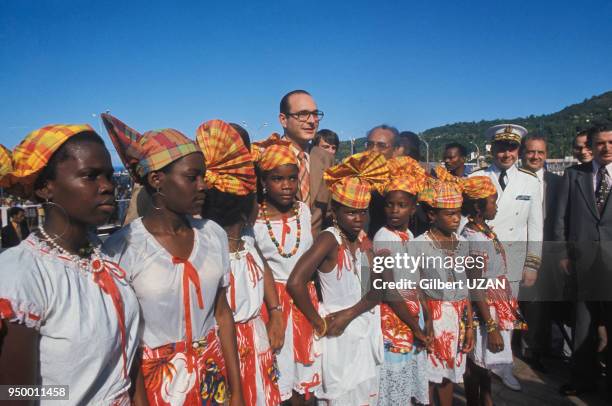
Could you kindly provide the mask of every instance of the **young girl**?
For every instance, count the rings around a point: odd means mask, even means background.
[[[204,200],[204,163],[202,153],[195,143],[176,130],[168,129],[148,132],[141,135],[110,115],[103,114],[102,118],[122,159],[133,175],[151,196],[152,209],[106,240],[105,246],[117,261],[128,269],[128,279],[138,297],[143,317],[142,358],[141,374],[149,403],[156,405],[181,404],[224,404],[243,405],[235,330],[232,312],[226,300],[226,290],[230,279],[227,235],[221,227],[212,221],[194,219],[191,215],[200,214]]]
[[[429,178],[426,186],[419,196],[431,224],[430,230],[415,238],[411,247],[412,256],[421,256],[426,260],[419,267],[422,291],[425,295],[429,314],[428,327],[433,335],[433,343],[428,358],[427,368],[430,385],[430,403],[434,403],[434,398],[437,393],[440,406],[452,405],[453,383],[462,383],[467,353],[472,350],[473,344],[472,315],[468,294],[464,269],[452,265],[455,261],[464,260],[469,255],[467,242],[456,233],[461,217],[460,212],[462,197],[459,183],[445,182]],[[436,285],[447,282],[457,282],[450,287]],[[451,262],[450,266],[444,265]]]
[[[277,384],[278,372],[272,350],[281,349],[284,332],[281,312],[277,311],[279,302],[270,268],[263,261],[256,248],[252,227],[254,220],[256,205],[255,195],[256,185],[255,171],[249,150],[250,144],[247,132],[240,127],[216,119],[201,125],[197,130],[196,141],[204,153],[207,170],[205,178],[207,186],[207,196],[201,217],[216,221],[227,232],[229,241],[231,273],[227,299],[233,312],[236,326],[242,388],[246,404],[250,406],[271,406],[280,404],[280,395]],[[269,312],[268,333],[260,314],[264,301]]]
[[[268,313],[281,312],[285,326],[284,343],[277,357],[278,366],[280,374],[278,384],[282,401],[291,399],[293,404],[300,404],[311,395],[320,383],[320,357],[315,351],[313,344],[313,332],[312,328],[302,313],[293,303],[287,292],[286,285],[297,261],[312,246],[311,217],[308,205],[296,200],[298,188],[298,172],[297,159],[291,148],[290,142],[282,140],[276,133],[266,140],[254,144],[252,149],[259,173],[262,190],[262,199],[257,220],[254,227],[255,239],[264,258],[271,268],[281,306],[272,307]],[[315,288],[311,281],[304,285],[308,290],[311,303],[317,305]]]
[[[395,405],[405,403],[412,398],[417,402],[423,404],[429,403],[429,397],[427,375],[427,354],[423,347],[429,341],[424,332],[424,316],[417,288],[398,291],[399,295],[385,297],[385,303],[381,304],[381,323],[385,353],[380,375],[380,384],[379,405]],[[387,254],[392,257],[408,253],[408,246],[414,237],[408,228],[411,218],[415,211],[417,194],[423,189],[426,176],[424,169],[411,157],[398,157],[388,161],[390,179],[384,189],[386,225],[379,230],[374,237],[374,252]],[[408,280],[418,281],[418,274],[405,270],[393,269],[393,281]]]
[[[491,389],[491,366],[512,365],[511,333],[513,329],[525,327],[519,312],[517,300],[513,298],[507,276],[506,256],[503,246],[486,222],[495,218],[497,210],[496,202],[497,196],[496,189],[488,176],[475,176],[463,180],[463,192],[464,200],[461,212],[469,219],[461,234],[469,243],[470,255],[483,261],[484,265],[482,269],[476,268],[467,274],[472,279],[484,278],[491,281],[498,281],[505,284],[505,288],[490,288],[485,292],[475,289],[470,293],[476,307],[475,318],[476,329],[474,351],[469,355],[465,377],[465,390],[468,404],[493,405]]]
[[[372,256],[371,250],[366,243],[358,238],[365,224],[371,191],[375,187],[381,187],[387,179],[388,171],[383,155],[366,152],[348,157],[339,165],[327,169],[323,175],[331,193],[334,224],[319,235],[313,247],[298,262],[288,282],[288,289],[296,304],[308,318],[320,340],[322,359],[322,384],[316,393],[317,397],[332,405],[376,405],[378,393],[378,371],[383,358],[383,348],[378,303],[381,296],[374,290],[370,290],[367,281],[361,281],[364,273],[368,279],[368,272],[362,272],[362,254],[366,255],[364,267],[368,267]],[[313,275],[317,269],[321,285],[322,300],[320,314],[310,300],[306,285]],[[364,297],[361,292],[364,286],[368,292]]]
[[[115,209],[112,160],[101,138],[87,125],[51,125],[32,132],[16,148],[9,167],[0,183],[15,193],[41,202],[45,212],[45,220],[36,233],[32,233],[17,246],[4,251],[0,256],[0,315],[9,325],[0,361],[0,385],[66,385],[70,388],[63,392],[65,403],[78,404],[129,405],[130,369],[137,349],[139,312],[137,299],[126,279],[126,271],[113,262],[100,248],[100,241],[88,231],[106,222]],[[41,404],[54,404],[58,401],[42,399]]]

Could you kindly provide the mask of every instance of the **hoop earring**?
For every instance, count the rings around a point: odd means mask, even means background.
[[[160,191],[159,187],[157,187],[155,193],[152,194],[151,199],[151,206],[156,210],[160,210],[163,208],[155,206],[154,201],[154,197],[155,195],[159,195],[163,197],[165,197],[165,195]]]
[[[62,232],[62,233],[58,235],[57,234],[51,239],[54,241],[57,239],[62,239],[68,230],[70,226],[70,218],[68,214],[64,208],[60,205],[51,201],[47,198],[46,197],[46,202],[42,203],[43,209],[45,204],[52,207],[56,207],[61,210],[67,221],[66,227],[65,228]],[[51,208],[47,208],[48,211]]]
[[[268,192],[266,187],[264,185],[262,188],[262,192],[265,196],[267,193]]]

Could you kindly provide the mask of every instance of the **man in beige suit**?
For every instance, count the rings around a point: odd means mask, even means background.
[[[311,142],[317,131],[320,120],[323,116],[323,112],[319,111],[311,95],[303,90],[294,90],[283,97],[280,103],[279,121],[284,130],[284,137],[291,141],[299,163],[299,184],[298,198],[309,205],[312,216],[312,231],[314,237],[318,234],[327,215],[330,199],[330,194],[322,179],[324,170],[333,165],[333,155],[320,147],[312,146]],[[130,204],[124,221],[125,225],[152,208],[149,197],[142,189],[141,185],[135,183]]]
[[[312,215],[312,228],[313,236],[317,236],[327,215],[330,199],[330,194],[322,179],[324,170],[333,165],[333,155],[318,146],[312,146],[311,142],[316,134],[319,123],[323,116],[323,112],[317,109],[317,105],[311,95],[303,90],[295,90],[286,94],[281,100],[280,104],[279,121],[284,130],[284,137],[291,141],[295,153],[298,158],[299,168],[299,183],[298,198],[309,205]]]

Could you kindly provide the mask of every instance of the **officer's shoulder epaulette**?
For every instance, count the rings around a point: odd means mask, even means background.
[[[529,174],[529,175],[534,177],[537,178],[537,175],[533,172],[530,171],[523,168],[518,168],[519,171],[524,173]]]

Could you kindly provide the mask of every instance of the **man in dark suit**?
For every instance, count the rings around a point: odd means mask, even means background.
[[[1,244],[3,249],[4,249],[16,246],[29,235],[29,230],[25,220],[25,209],[18,207],[11,207],[8,211],[8,215],[9,221],[7,225],[1,229]]]
[[[554,227],[556,216],[558,194],[562,181],[562,177],[546,170],[545,165],[547,157],[547,141],[544,135],[535,134],[528,134],[521,139],[520,153],[522,160],[522,166],[536,175],[539,181],[542,200],[543,224],[543,234],[542,261],[539,274],[531,300],[521,303],[529,328],[525,337],[526,350],[524,355],[529,363],[534,369],[545,372],[545,368],[541,360],[542,355],[550,350],[552,321],[551,313],[556,304],[552,301],[561,299],[562,284],[557,280],[558,258],[549,242],[554,240]]]
[[[561,392],[565,395],[573,395],[595,389],[596,380],[598,373],[596,353],[597,339],[597,327],[601,322],[610,333],[612,325],[612,205],[609,201],[610,187],[612,183],[612,128],[608,125],[595,127],[588,131],[588,142],[593,154],[593,161],[566,169],[558,199],[558,214],[554,229],[555,240],[564,242],[560,264],[561,269],[572,278],[575,299],[573,339],[573,352],[571,366],[572,383],[561,386]],[[607,374],[607,390],[612,391],[612,374]],[[611,351],[607,351],[607,365],[612,365]]]

